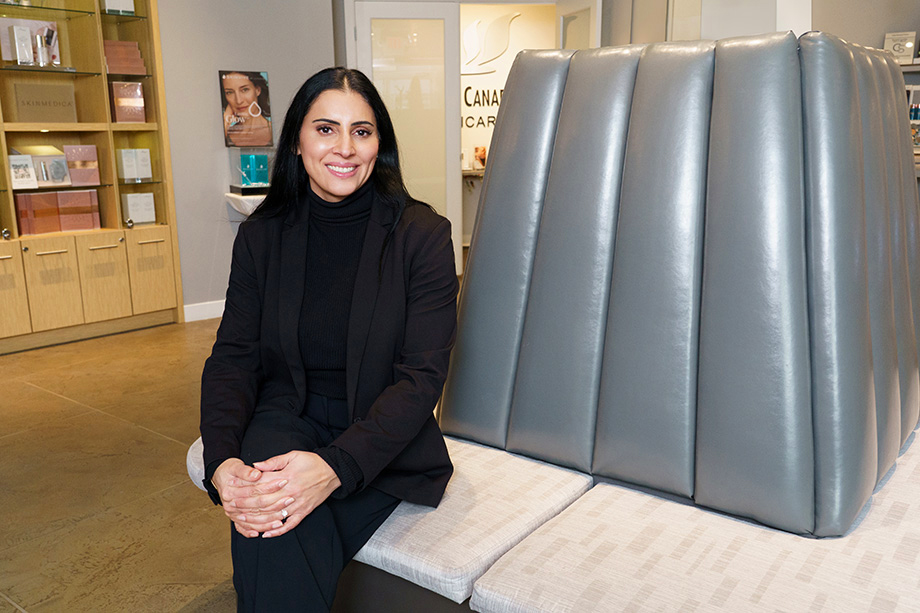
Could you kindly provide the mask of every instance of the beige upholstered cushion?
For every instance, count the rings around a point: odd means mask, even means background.
[[[484,446],[447,438],[448,449],[456,470],[437,510],[403,502],[357,555],[355,559],[415,583],[459,603],[470,596],[473,584],[498,558],[544,522],[556,515],[591,486],[592,479],[586,475]]]
[[[815,540],[797,536],[612,485],[599,484],[505,555],[475,585],[470,608],[483,613],[515,612],[708,611],[868,612],[917,611],[920,593],[920,449],[910,449],[899,458],[897,470],[888,475],[891,482],[877,490],[862,521],[844,537]]]
[[[203,458],[203,443],[200,436],[190,447],[187,453],[187,470],[190,478],[195,485],[203,491],[206,491],[203,484],[205,470]]]

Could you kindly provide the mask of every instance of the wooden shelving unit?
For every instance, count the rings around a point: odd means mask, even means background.
[[[49,68],[19,67],[7,61],[0,63],[0,209],[0,354],[51,344],[183,320],[181,283],[156,0],[135,0],[135,16],[105,14],[101,0],[43,0],[27,7],[0,0],[0,17],[57,22],[62,67]],[[12,190],[8,156],[12,147],[31,145],[72,145],[95,144],[99,161],[100,185],[88,188],[97,190],[101,227],[97,230],[26,235],[20,233],[14,195],[50,190]],[[15,94],[16,83],[73,83],[77,123],[35,123],[18,121]],[[110,111],[110,81],[130,81],[142,83],[147,123],[116,123]],[[107,75],[103,40],[137,41],[147,69],[144,75]],[[117,179],[116,150],[124,148],[149,148],[154,179],[137,183]],[[134,225],[121,217],[122,194],[153,192],[156,210],[156,224]]]

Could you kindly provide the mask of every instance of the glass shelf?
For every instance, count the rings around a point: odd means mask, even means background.
[[[0,67],[0,71],[17,72],[40,73],[76,76],[101,76],[100,72],[79,71],[71,67],[63,67],[55,66],[45,67],[11,64]]]
[[[71,185],[51,186],[44,186],[36,188],[17,189],[13,190],[14,194],[23,194],[36,193],[48,191],[77,190],[83,190],[103,188],[108,187],[112,187],[112,183],[105,183],[107,184],[75,186]]]
[[[102,11],[100,15],[103,24],[110,25],[119,25],[132,22],[145,20],[148,18],[143,15],[128,15],[109,13]]]
[[[36,4],[28,6],[13,3],[6,1],[0,0],[0,16],[41,20],[57,20],[62,18],[66,20],[73,18],[94,15],[94,11],[51,6],[39,6]]]
[[[141,79],[150,78],[153,76],[150,74],[136,74],[114,73],[107,73],[106,76],[110,79],[122,80],[131,79]]]

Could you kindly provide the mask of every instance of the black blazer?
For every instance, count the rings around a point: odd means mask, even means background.
[[[448,221],[423,204],[410,201],[397,222],[394,210],[375,197],[367,227],[349,317],[346,356],[346,386],[351,425],[333,444],[352,456],[364,474],[363,486],[369,485],[404,500],[436,507],[453,470],[433,411],[445,380],[456,331],[457,281]],[[202,376],[201,423],[205,465],[219,459],[239,457],[243,434],[255,410],[271,407],[300,412],[308,393],[298,334],[302,302],[312,289],[304,287],[309,205],[305,203],[285,216],[253,219],[242,223],[234,243],[230,277],[222,322]]]

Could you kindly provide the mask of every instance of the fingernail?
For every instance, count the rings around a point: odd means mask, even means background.
[[[262,538],[271,538],[272,535],[271,534],[267,532],[262,534]]]
[[[279,484],[279,489],[284,487],[288,482],[288,480],[282,480]]]
[[[285,502],[285,506],[287,506],[293,503],[296,500],[293,498],[288,498]]]
[[[281,521],[276,521],[272,523],[272,527],[275,528],[279,528],[283,525]]]
[[[239,521],[243,522],[247,521],[247,519],[245,515],[241,515],[239,518]]]

